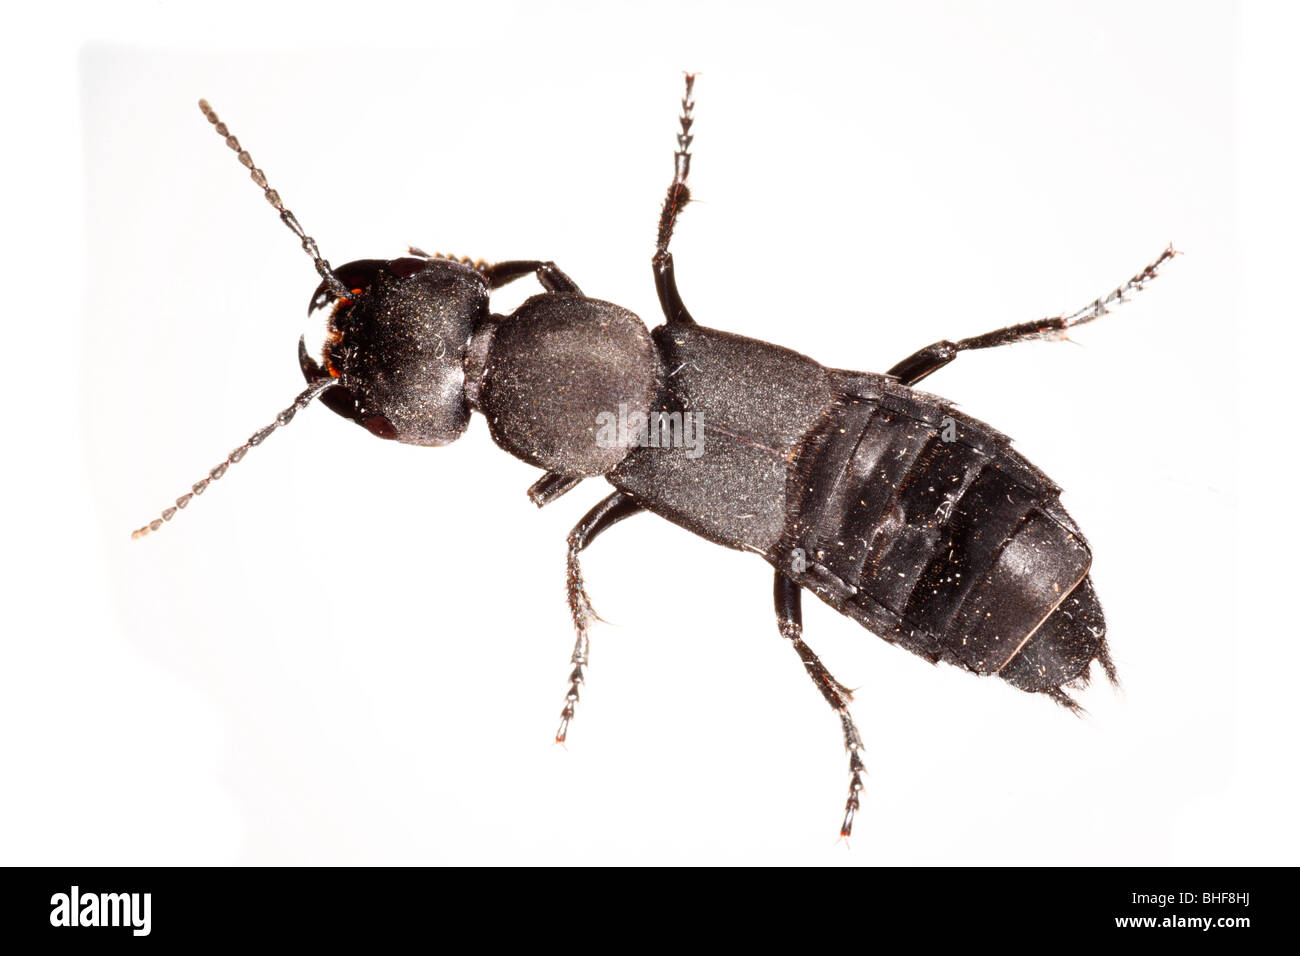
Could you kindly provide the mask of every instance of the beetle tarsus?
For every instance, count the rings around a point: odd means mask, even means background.
[[[589,625],[594,620],[599,619],[584,588],[579,554],[604,531],[623,519],[644,509],[631,496],[623,492],[614,492],[591,509],[569,534],[566,568],[566,587],[568,603],[577,637],[571,659],[573,667],[556,737],[556,743],[564,743],[570,725],[575,714],[581,687],[585,682],[585,672],[589,659]]]
[[[691,130],[694,120],[692,115],[694,106],[693,89],[695,74],[685,73],[685,92],[681,102],[682,110],[679,120],[681,130],[677,135],[677,150],[674,154],[674,175],[666,196],[659,223],[656,253],[656,259],[666,257],[678,215],[690,201],[690,191],[687,185],[691,159],[690,148],[693,141]]]
[[[1141,291],[1148,282],[1156,278],[1160,267],[1179,254],[1171,244],[1155,260],[1114,290],[1072,313],[1015,325],[953,342],[944,340],[926,346],[896,364],[888,373],[907,386],[913,386],[929,375],[953,361],[960,352],[1004,346],[1023,341],[1062,339],[1070,328],[1090,322],[1110,312],[1114,307],[1129,301],[1130,294]]]
[[[690,167],[694,102],[693,89],[695,74],[687,73],[685,77],[685,93],[682,100],[682,112],[679,120],[681,129],[677,136],[677,150],[674,154],[674,175],[667,192],[659,221],[656,250],[652,260],[658,297],[669,324],[695,324],[693,319],[681,299],[676,283],[674,262],[669,247],[678,216],[692,198],[687,183]]]
[[[845,748],[849,755],[849,790],[840,832],[841,838],[847,839],[851,833],[853,822],[860,805],[860,795],[864,787],[863,776],[865,768],[861,755],[864,749],[860,733],[850,713],[849,706],[852,700],[852,692],[829,672],[802,638],[801,587],[779,571],[775,573],[774,589],[775,607],[781,636],[790,641],[818,690],[840,719]]]
[[[454,262],[470,267],[481,273],[486,271],[489,265],[485,260],[468,256],[458,256],[454,254],[446,254],[438,252],[430,253],[417,246],[408,246],[408,253],[413,256],[427,260],[445,260]]]

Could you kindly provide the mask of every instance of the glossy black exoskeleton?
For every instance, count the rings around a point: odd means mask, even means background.
[[[1099,317],[1155,276],[1172,248],[1123,285],[1077,312],[925,347],[881,374],[830,369],[784,347],[697,325],[678,295],[670,243],[678,214],[688,202],[693,76],[687,75],[674,175],[663,209],[652,267],[666,322],[650,333],[635,313],[588,297],[550,261],[482,263],[421,254],[389,260],[359,260],[333,270],[206,102],[201,107],[308,252],[322,278],[309,310],[330,309],[328,332],[319,356],[299,342],[299,360],[309,388],[136,536],[157,530],[245,454],[315,398],[380,437],[420,445],[446,445],[464,432],[472,411],[483,412],[497,445],[546,472],[528,491],[540,507],[591,477],[603,476],[617,489],[588,513],[568,537],[567,594],[577,636],[568,691],[556,740],[565,740],[585,675],[592,608],[584,590],[578,555],[600,534],[629,515],[648,510],[723,546],[758,553],[773,565],[777,625],[840,720],[850,764],[850,789],[840,833],[847,837],[860,804],[862,740],[848,710],[851,696],[803,641],[800,598],[804,588],[878,635],[932,662],[943,661],[1078,708],[1063,688],[1086,682],[1093,659],[1115,681],[1101,609],[1089,578],[1092,554],[1078,528],[1060,505],[1058,487],[1012,449],[1007,437],[912,386],[965,351],[1054,336]],[[491,291],[532,273],[545,289],[506,317],[489,311]]]

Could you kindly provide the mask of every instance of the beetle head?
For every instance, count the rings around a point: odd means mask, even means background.
[[[462,362],[468,341],[479,320],[487,316],[487,281],[475,267],[457,261],[425,256],[380,260],[357,260],[334,270],[247,152],[205,100],[199,100],[200,110],[248,172],[286,227],[295,234],[322,280],[311,300],[309,314],[332,305],[325,340],[318,358],[309,353],[304,336],[299,342],[299,362],[309,386],[268,425],[254,433],[152,521],[133,532],[135,538],[157,531],[247,454],[319,397],[333,411],[358,423],[379,437],[420,445],[445,445],[458,438],[470,419]]]
[[[466,344],[477,323],[487,315],[487,283],[477,269],[452,260],[433,258],[402,258],[391,260],[357,260],[333,271],[351,294],[343,299],[324,281],[312,296],[309,313],[332,307],[320,357],[309,355],[305,337],[299,343],[299,363],[309,384],[328,378],[333,382],[321,395],[322,402],[337,413],[361,425],[379,437],[420,445],[445,445],[460,437],[471,414],[465,397],[463,361]]]

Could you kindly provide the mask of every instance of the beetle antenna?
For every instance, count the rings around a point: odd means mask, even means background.
[[[314,239],[307,235],[292,212],[284,206],[277,191],[269,187],[264,171],[254,165],[249,153],[242,148],[236,137],[232,135],[205,99],[200,99],[198,105],[207,119],[232,151],[236,152],[239,160],[250,172],[252,180],[263,189],[266,199],[278,212],[283,223],[299,238],[303,249],[312,259],[317,271],[337,298],[348,298],[352,293],[337,277],[327,261],[321,255]]]
[[[188,506],[194,496],[202,494],[211,482],[220,479],[232,464],[239,462],[251,448],[261,444],[270,434],[280,427],[288,424],[300,410],[304,408],[334,382],[327,377],[314,382],[296,398],[290,406],[279,413],[273,422],[251,435],[246,442],[231,452],[223,462],[211,469],[206,477],[193,485],[190,491],[175,500],[175,504],[163,510],[158,518],[132,532],[132,539],[140,538],[158,530],[175,516],[179,510]]]

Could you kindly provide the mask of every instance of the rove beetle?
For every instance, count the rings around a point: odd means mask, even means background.
[[[840,835],[849,836],[862,789],[862,740],[849,711],[851,691],[832,676],[802,638],[801,595],[804,588],[877,635],[932,662],[943,661],[1080,709],[1064,688],[1086,685],[1093,659],[1116,684],[1102,611],[1089,577],[1091,554],[1084,537],[1059,502],[1060,488],[1012,449],[1009,438],[913,386],[963,352],[1036,339],[1063,338],[1068,329],[1098,318],[1144,286],[1175,253],[1172,247],[1127,282],[1073,313],[920,348],[883,375],[827,368],[792,350],[696,324],[678,294],[670,240],[689,195],[694,75],[687,74],[671,182],[660,217],[652,270],[666,323],[651,331],[628,309],[588,297],[550,261],[475,262],[411,250],[406,258],[354,261],[334,270],[206,100],[198,105],[311,257],[321,278],[308,310],[332,309],[319,356],[299,342],[299,363],[309,386],[271,424],[258,431],[133,537],[156,531],[275,430],[316,399],[379,437],[419,445],[446,445],[463,433],[473,410],[483,413],[498,446],[546,472],[527,492],[540,508],[589,478],[604,476],[616,489],[581,520],[567,538],[567,596],[577,637],[557,741],[565,741],[585,677],[593,609],[584,589],[579,554],[605,530],[637,512],[649,511],[718,544],[759,554],[773,565],[776,624],[841,722],[851,781]],[[490,312],[491,291],[531,273],[544,288],[507,317]],[[693,425],[697,441],[680,440]]]

